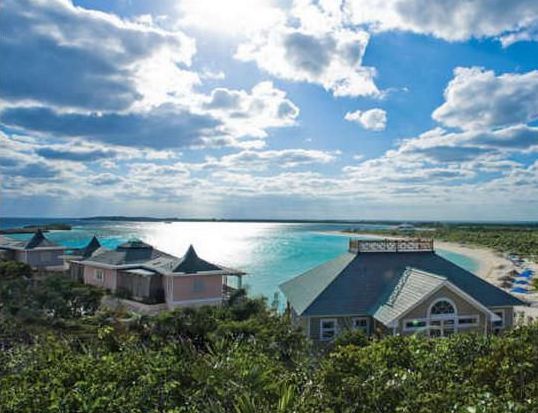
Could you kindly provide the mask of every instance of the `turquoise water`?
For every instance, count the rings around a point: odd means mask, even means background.
[[[200,256],[215,263],[240,269],[249,274],[243,281],[251,295],[263,295],[271,300],[278,289],[279,284],[311,268],[335,257],[346,251],[348,238],[340,235],[328,234],[327,231],[336,231],[349,228],[349,224],[240,223],[224,222],[133,222],[60,220],[74,225],[72,231],[51,232],[47,234],[51,239],[68,247],[77,247],[84,246],[93,234],[97,235],[105,246],[112,248],[129,239],[139,238],[166,252],[180,257],[192,243]],[[467,256],[438,249],[439,254],[471,271],[477,270],[477,263]],[[3,227],[38,223],[30,220],[7,221],[1,222]],[[365,231],[380,226],[362,225]],[[17,235],[19,239],[28,238],[28,235]]]

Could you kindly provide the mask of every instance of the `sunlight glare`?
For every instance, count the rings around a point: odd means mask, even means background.
[[[246,35],[262,29],[267,28],[274,24],[279,20],[283,18],[283,12],[270,0],[183,0],[179,6],[183,16],[182,23],[191,26],[207,31],[218,32],[222,34],[235,35]]]

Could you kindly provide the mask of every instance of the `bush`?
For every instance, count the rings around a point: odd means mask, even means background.
[[[0,280],[5,279],[9,279],[25,277],[31,277],[32,273],[32,270],[30,266],[24,263],[15,261],[7,260],[9,261],[0,261]]]

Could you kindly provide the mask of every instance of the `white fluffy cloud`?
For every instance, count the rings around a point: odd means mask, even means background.
[[[373,30],[401,30],[430,35],[449,41],[463,41],[472,38],[481,38],[490,37],[499,38],[505,46],[519,40],[529,40],[538,38],[538,3],[534,0],[381,0],[347,0],[345,4],[347,18],[354,24],[363,24],[368,26]]]
[[[454,77],[450,82],[444,92],[445,102],[433,112],[433,119],[447,126],[467,130],[503,127],[518,124],[525,124],[538,118],[538,71],[533,71],[526,73],[510,73],[497,76],[493,71],[475,67],[471,68],[455,68]]]
[[[235,57],[242,61],[253,61],[262,69],[273,75],[287,80],[307,82],[321,85],[335,96],[354,96],[379,95],[379,91],[374,83],[375,69],[362,66],[362,59],[370,37],[366,31],[344,26],[337,8],[332,7],[328,1],[317,4],[307,0],[295,2],[288,19],[272,27],[260,31],[238,47]]]
[[[2,31],[0,38],[0,71],[2,75],[0,90],[3,99],[10,103],[47,105],[73,110],[116,111],[130,109],[134,104],[142,105],[145,100],[155,103],[155,96],[166,85],[170,92],[182,93],[198,82],[197,75],[187,70],[195,51],[195,41],[179,31],[166,31],[151,25],[122,20],[114,15],[76,7],[68,0],[5,0],[2,5],[0,24]]]
[[[358,110],[354,112],[348,112],[345,116],[345,120],[357,123],[367,130],[380,131],[385,130],[387,121],[387,116],[386,111],[378,108],[374,108],[366,111],[362,111]]]
[[[223,123],[223,129],[226,133],[237,137],[248,136],[259,138],[263,138],[267,136],[266,128],[285,127],[295,125],[295,121],[299,114],[299,108],[290,100],[286,96],[285,92],[274,87],[272,82],[264,81],[254,86],[250,92],[223,88],[217,88],[212,91],[210,96],[203,98],[202,109],[213,115]]]
[[[293,126],[299,113],[298,107],[270,82],[260,82],[250,92],[219,88],[207,95],[197,90],[203,79],[209,77],[219,81],[223,74],[196,73],[190,66],[196,51],[194,40],[181,32],[161,29],[150,16],[128,21],[111,14],[77,7],[67,0],[6,0],[0,15],[2,34],[0,41],[0,70],[2,77],[0,84],[0,122],[23,132],[68,139],[129,147],[143,147],[161,150],[190,147],[225,146],[261,147],[268,134],[266,129]],[[104,154],[54,154],[49,151],[48,156],[92,157]],[[236,105],[225,107],[225,95]]]

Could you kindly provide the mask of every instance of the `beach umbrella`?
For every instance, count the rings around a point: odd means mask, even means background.
[[[520,275],[518,276],[525,278],[532,278],[533,274],[533,272],[531,270],[527,269],[520,273]]]
[[[520,287],[515,287],[511,289],[510,292],[515,293],[523,294],[527,294],[528,292],[528,290],[524,288]]]
[[[523,285],[528,285],[529,281],[525,279],[520,279],[515,281],[514,280],[514,284]]]
[[[509,275],[507,275],[500,277],[499,280],[502,281],[506,282],[510,282],[514,281],[514,277],[513,277]]]

